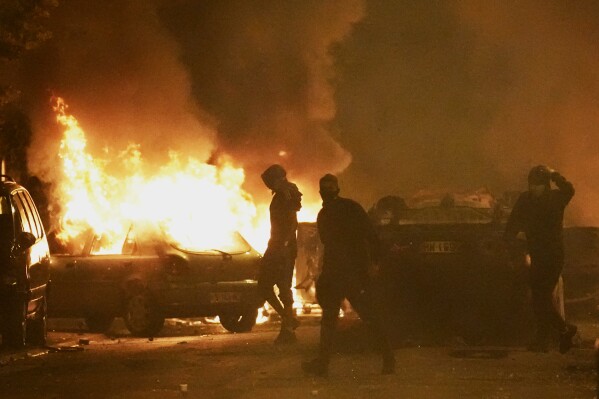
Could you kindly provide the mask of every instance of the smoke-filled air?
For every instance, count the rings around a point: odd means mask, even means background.
[[[135,153],[138,173],[158,173],[175,158],[183,165],[197,162],[243,170],[243,198],[265,205],[270,194],[260,180],[260,174],[269,164],[281,163],[304,194],[305,203],[319,205],[317,179],[326,172],[339,174],[342,193],[368,206],[384,195],[409,196],[420,189],[465,190],[486,187],[495,193],[525,189],[528,170],[536,164],[548,164],[572,181],[578,191],[567,214],[568,224],[591,225],[599,224],[599,187],[592,178],[599,167],[597,152],[599,117],[599,5],[593,1],[535,1],[506,2],[454,1],[188,1],[72,1],[60,2],[47,20],[53,37],[21,57],[16,65],[25,103],[35,128],[28,159],[30,172],[56,187],[62,161],[59,155],[63,134],[49,100],[61,96],[85,133],[88,154],[100,162],[104,173],[119,176]]]

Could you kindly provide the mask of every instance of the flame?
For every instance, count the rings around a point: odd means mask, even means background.
[[[192,240],[202,242],[206,248],[220,248],[227,245],[233,231],[243,231],[249,240],[263,232],[257,208],[250,195],[241,188],[245,178],[244,170],[226,163],[219,165],[209,165],[191,157],[184,159],[174,152],[169,153],[169,162],[151,176],[144,174],[144,160],[139,146],[132,144],[117,157],[106,159],[94,158],[88,151],[85,133],[74,116],[68,114],[65,101],[57,97],[53,106],[58,123],[65,129],[59,152],[64,176],[58,184],[58,195],[62,202],[59,239],[66,241],[73,239],[89,229],[110,237],[102,253],[120,253],[120,246],[131,224],[138,222],[158,222],[175,240],[184,245]],[[116,166],[122,173],[117,176],[108,172],[109,168]]]
[[[206,164],[192,157],[185,158],[174,152],[169,152],[169,162],[151,175],[145,172],[144,158],[139,145],[131,144],[117,156],[95,157],[88,150],[85,132],[75,117],[68,112],[68,107],[62,98],[57,97],[52,99],[57,122],[64,130],[59,152],[62,163],[63,178],[58,182],[56,195],[61,199],[59,239],[65,243],[75,239],[90,229],[108,239],[99,253],[120,253],[122,243],[132,223],[151,222],[160,224],[169,235],[183,245],[201,242],[207,248],[226,248],[232,232],[239,231],[250,244],[261,253],[266,249],[270,230],[268,204],[255,204],[251,195],[242,189],[245,178],[245,171],[226,162],[219,165]],[[320,205],[305,203],[298,215],[299,221],[314,221]]]

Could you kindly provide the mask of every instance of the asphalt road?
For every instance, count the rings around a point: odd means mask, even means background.
[[[297,332],[299,343],[285,348],[272,345],[279,323],[271,322],[257,326],[251,334],[228,334],[217,324],[170,320],[160,336],[151,340],[130,337],[117,321],[108,336],[87,333],[82,325],[72,321],[53,321],[52,327],[61,331],[50,332],[50,349],[31,348],[14,353],[0,352],[0,398],[225,398],[542,398],[593,398],[595,390],[594,354],[591,344],[599,333],[599,326],[589,322],[581,325],[582,346],[563,356],[554,351],[546,354],[533,354],[521,348],[489,347],[403,345],[395,350],[399,368],[394,376],[380,376],[380,359],[369,345],[364,344],[364,330],[350,320],[341,325],[338,349],[340,353],[333,360],[327,379],[304,376],[299,365],[314,355],[318,339],[318,319],[306,317]]]

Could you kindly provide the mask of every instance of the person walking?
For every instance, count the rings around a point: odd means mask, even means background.
[[[336,325],[342,300],[346,298],[362,320],[370,325],[381,350],[383,361],[382,374],[393,374],[395,369],[395,358],[378,309],[372,299],[370,270],[378,260],[379,243],[377,235],[365,211],[356,201],[338,196],[340,191],[337,178],[333,175],[327,173],[319,182],[323,206],[317,217],[317,227],[324,249],[322,272],[316,283],[316,295],[322,311],[319,352],[318,357],[301,365],[305,373],[326,377],[334,342]]]

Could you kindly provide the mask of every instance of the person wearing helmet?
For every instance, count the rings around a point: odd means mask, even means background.
[[[281,317],[281,330],[275,341],[276,344],[287,344],[296,342],[295,330],[299,324],[293,310],[293,298],[291,289],[295,260],[297,253],[296,233],[298,224],[297,219],[297,213],[301,207],[301,194],[296,185],[287,180],[285,170],[281,165],[275,164],[266,169],[261,176],[264,183],[274,194],[269,208],[271,229],[268,245],[263,257],[258,278],[258,286],[262,296]],[[279,289],[279,297],[275,296],[274,285]]]
[[[564,210],[572,198],[575,192],[573,185],[557,172],[542,164],[531,169],[528,178],[529,190],[521,194],[514,206],[507,223],[504,237],[510,243],[514,242],[519,231],[525,233],[531,261],[530,274],[530,283],[533,309],[536,321],[536,337],[529,347],[531,351],[544,352],[548,351],[549,339],[553,328],[559,332],[559,349],[561,353],[567,352],[573,345],[572,340],[576,334],[577,327],[566,322],[553,304],[553,292],[561,275],[564,262],[563,223]],[[551,182],[558,188],[552,189]]]
[[[341,304],[344,298],[348,299],[352,307],[364,321],[369,322],[378,343],[381,347],[383,359],[382,374],[392,374],[395,369],[394,355],[380,316],[380,310],[374,306],[370,284],[370,268],[378,261],[379,243],[377,235],[365,210],[356,202],[350,199],[339,197],[339,188],[337,179],[334,175],[328,174],[320,179],[320,194],[323,200],[323,206],[317,217],[317,226],[319,235],[324,247],[322,272],[316,283],[316,296],[322,310],[319,353],[318,357],[311,361],[302,363],[303,372],[319,376],[326,376],[333,345],[335,330]]]

